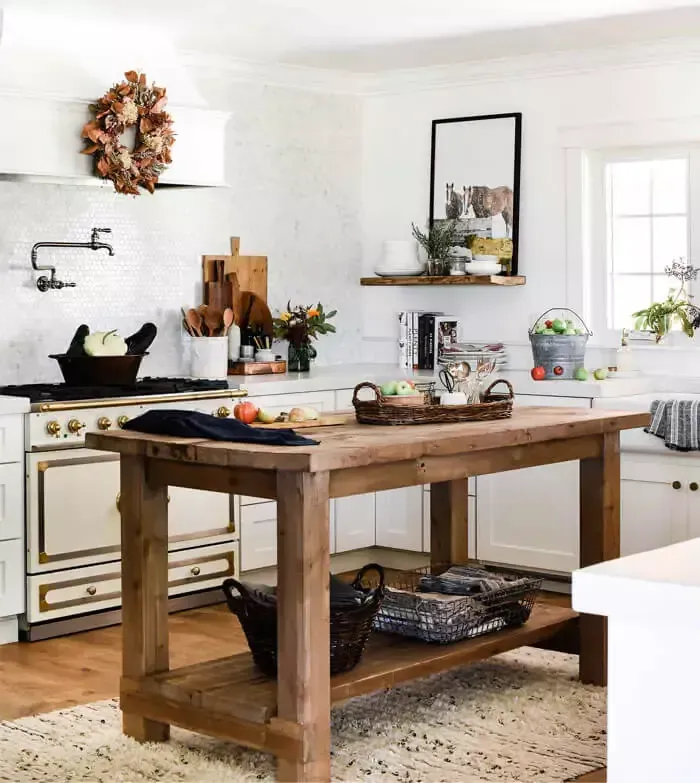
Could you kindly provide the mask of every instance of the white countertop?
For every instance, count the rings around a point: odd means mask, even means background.
[[[700,537],[662,548],[601,563],[575,571],[573,575],[572,600],[574,610],[597,615],[627,617],[645,615],[653,621],[673,621],[675,617],[685,623],[694,616],[696,628],[700,622]]]
[[[30,403],[29,399],[19,397],[0,395],[0,415],[17,414],[28,413],[30,410]]]
[[[289,373],[274,375],[228,376],[231,386],[241,386],[248,389],[251,395],[276,394],[344,389],[352,389],[359,383],[366,380],[378,383],[405,377],[417,380],[438,380],[434,371],[404,371],[394,365],[376,364],[350,364],[315,368],[308,373]],[[650,392],[654,387],[653,378],[643,376],[627,379],[607,379],[603,381],[589,381],[583,382],[572,380],[534,381],[528,371],[506,371],[501,375],[492,376],[509,379],[517,394],[587,398],[614,398]]]

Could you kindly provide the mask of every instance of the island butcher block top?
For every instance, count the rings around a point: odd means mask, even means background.
[[[639,412],[539,407],[515,408],[510,419],[452,424],[396,426],[363,425],[356,422],[353,414],[348,413],[347,422],[336,427],[308,428],[303,433],[320,442],[317,446],[290,447],[178,438],[127,431],[87,434],[86,447],[126,454],[220,466],[254,468],[262,470],[284,470],[315,473],[433,457],[447,456],[597,435],[645,426],[649,423],[649,414]]]

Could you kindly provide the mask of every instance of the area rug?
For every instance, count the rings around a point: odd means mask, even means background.
[[[455,783],[459,781],[505,781],[558,783],[605,765],[605,690],[577,682],[577,657],[525,648],[480,663],[347,702],[333,711],[332,777],[334,781],[403,781],[409,783]],[[121,735],[118,702],[111,700],[0,724],[0,780],[14,783],[76,781],[95,783],[135,783],[141,781],[185,781],[191,783],[274,781],[273,757],[174,728],[170,743],[141,745]]]

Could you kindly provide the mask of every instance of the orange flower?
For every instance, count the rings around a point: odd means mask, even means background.
[[[319,316],[319,312],[316,308],[311,308],[307,311],[307,315],[310,317],[317,317]]]

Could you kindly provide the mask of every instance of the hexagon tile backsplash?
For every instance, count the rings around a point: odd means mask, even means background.
[[[242,251],[269,255],[271,309],[284,307],[288,298],[309,303],[320,300],[338,309],[338,333],[319,342],[319,363],[329,364],[359,360],[361,348],[358,299],[360,274],[357,187],[348,183],[356,177],[355,155],[329,150],[301,155],[302,174],[268,164],[267,180],[227,189],[166,189],[134,198],[120,196],[105,187],[0,182],[0,296],[3,317],[0,338],[0,384],[61,380],[58,367],[47,355],[64,351],[77,325],[86,323],[94,330],[118,329],[126,337],[146,321],[154,321],[160,332],[142,367],[143,375],[187,374],[186,342],[180,328],[180,307],[201,301],[201,254],[228,252],[230,235],[242,236]],[[91,227],[110,227],[113,233],[104,239],[114,246],[115,255],[82,249],[41,249],[38,262],[56,265],[58,279],[74,281],[77,287],[41,293],[35,287],[36,274],[30,267],[30,249],[36,241],[89,241]],[[335,191],[325,182],[328,170],[338,172],[344,184]],[[282,152],[269,148],[259,153],[282,161]]]

